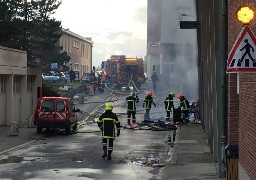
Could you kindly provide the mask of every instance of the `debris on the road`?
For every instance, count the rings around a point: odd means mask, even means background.
[[[153,120],[155,121],[150,120],[146,120],[139,123],[133,123],[130,125],[123,125],[121,126],[125,129],[143,130],[145,130],[160,131],[164,131],[177,130],[177,124],[175,124],[171,121],[159,120]]]
[[[150,155],[150,156],[146,158],[144,157],[145,158],[140,158],[133,162],[133,164],[139,165],[142,166],[159,167],[162,167],[166,165],[164,164],[160,164],[160,160],[152,155]]]

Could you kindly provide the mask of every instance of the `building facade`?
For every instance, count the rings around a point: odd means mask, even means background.
[[[171,89],[177,92],[181,92],[191,99],[198,99],[198,85],[197,87],[198,77],[197,70],[197,31],[194,29],[180,29],[179,21],[186,20],[196,20],[196,5],[195,1],[190,1],[182,0],[178,1],[172,0],[148,0],[148,8],[147,12],[148,16],[147,25],[147,73],[150,77],[155,70],[161,80],[168,83]]]
[[[28,120],[34,113],[37,101],[38,96],[38,87],[41,87],[42,81],[41,71],[37,69],[33,69],[27,68],[27,53],[19,50],[2,47],[0,47],[0,126],[11,126],[12,122],[18,122],[20,126],[28,124]]]
[[[68,65],[71,71],[72,68],[76,73],[77,75],[76,79],[81,79],[82,74],[85,72],[91,72],[92,70],[92,53],[93,43],[92,38],[84,37],[81,36],[72,32],[68,29],[63,29],[63,34],[59,41],[59,45],[63,47],[63,51],[66,51],[69,56],[71,57],[70,61]]]
[[[207,142],[209,146],[220,177],[225,177],[231,168],[227,170],[227,156],[229,147],[238,147],[238,151],[233,149],[238,158],[238,168],[232,167],[232,171],[238,172],[238,179],[245,180],[256,179],[256,155],[255,151],[256,147],[256,114],[255,110],[256,92],[256,77],[255,73],[235,73],[227,74],[226,71],[228,55],[232,48],[244,25],[238,22],[236,13],[240,6],[248,5],[256,12],[255,0],[236,0],[232,1],[224,0],[208,0],[180,1],[162,0],[160,1],[148,0],[148,40],[147,63],[147,72],[149,76],[154,68],[161,75],[165,74],[166,68],[172,71],[172,65],[176,70],[181,70],[181,66],[178,66],[176,59],[187,59],[194,51],[193,40],[188,43],[180,42],[187,35],[197,39],[198,45],[198,56],[197,61],[199,85],[200,115]],[[178,31],[180,21],[196,21],[200,26],[195,27],[196,33],[187,30],[182,32]],[[256,33],[256,22],[255,17],[249,25],[255,35]],[[195,3],[196,11],[195,16],[193,7],[190,3]],[[183,48],[183,56],[177,56],[177,52],[181,52]],[[180,78],[169,73],[170,77],[175,79]],[[255,43],[252,47],[256,47]],[[251,53],[255,56],[255,53]]]
[[[228,133],[227,144],[238,145],[239,153],[239,158],[238,162],[239,168],[239,179],[243,180],[256,179],[256,156],[255,152],[256,148],[256,111],[255,113],[256,105],[255,103],[256,99],[255,92],[256,94],[256,76],[255,72],[253,73],[240,73],[228,74],[227,78],[228,82],[228,119],[227,123]],[[228,52],[230,52],[232,48],[244,25],[237,20],[236,15],[237,11],[241,6],[248,5],[253,9],[255,15],[256,9],[255,0],[234,0],[234,1],[228,1]],[[256,33],[256,21],[255,16],[253,20],[249,25],[255,36]],[[256,47],[256,43],[251,46]],[[254,54],[254,58],[256,58],[254,52],[251,53]]]
[[[220,1],[204,0],[197,0],[198,14],[200,24],[199,51],[199,76],[200,82],[201,116],[204,120],[204,128],[207,139],[213,153],[213,157],[216,162],[220,176],[224,176],[231,169],[225,169],[225,152],[225,148],[232,147],[238,147],[238,149],[233,149],[238,159],[238,168],[233,167],[233,171],[238,171],[238,178],[232,179],[249,180],[256,179],[256,156],[255,152],[256,146],[256,126],[255,119],[256,115],[255,111],[256,89],[256,77],[255,73],[232,73],[226,74],[227,60],[230,52],[244,25],[237,20],[237,11],[241,6],[246,5],[250,6],[255,12],[256,8],[254,0],[236,0],[230,1],[224,0]],[[255,35],[256,29],[255,16],[253,20],[249,25]],[[256,46],[254,43],[252,47]]]

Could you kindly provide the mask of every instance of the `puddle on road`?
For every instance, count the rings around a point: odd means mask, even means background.
[[[76,162],[80,163],[84,161],[81,159],[73,158],[73,161]]]
[[[1,159],[0,162],[0,164],[17,163],[21,163],[24,159],[24,157],[13,156],[9,156],[9,157],[5,159]]]
[[[9,156],[9,157],[4,159],[0,159],[0,165],[2,164],[15,163],[30,162],[31,162],[41,159],[39,158],[27,158],[15,156]]]

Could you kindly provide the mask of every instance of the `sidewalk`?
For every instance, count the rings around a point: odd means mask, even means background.
[[[176,143],[173,148],[170,148],[170,152],[171,156],[170,164],[164,167],[160,173],[160,180],[164,180],[168,179],[173,180],[183,180],[187,179],[192,180],[205,180],[203,179],[212,180],[223,180],[226,178],[218,178],[217,170],[213,161],[212,160],[212,156],[209,148],[206,142],[204,135],[203,129],[201,128],[201,124],[183,124],[182,129],[177,131],[177,139]]]

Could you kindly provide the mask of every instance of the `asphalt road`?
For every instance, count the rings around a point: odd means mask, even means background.
[[[168,164],[170,156],[170,146],[165,143],[170,132],[166,131],[137,130],[125,129],[121,129],[121,136],[117,137],[114,143],[114,150],[110,161],[101,159],[102,152],[102,147],[100,133],[94,120],[104,109],[103,105],[106,101],[106,96],[102,95],[92,98],[88,97],[88,101],[86,101],[82,104],[77,104],[75,108],[80,108],[88,116],[84,116],[83,120],[77,133],[72,135],[68,136],[63,131],[52,132],[46,138],[37,141],[22,149],[15,150],[7,154],[0,163],[0,179],[12,179],[16,180],[31,179],[89,179],[99,179],[110,180],[121,179],[125,180],[148,179],[158,179],[159,173],[162,167]],[[114,105],[113,111],[118,114],[119,119],[124,126],[126,122],[126,104],[125,100],[126,95],[117,95],[108,100],[112,101]],[[165,97],[158,96],[154,98],[158,107],[152,109],[151,114],[151,118],[162,119],[165,115],[163,107],[163,101]],[[137,122],[143,121],[144,111],[142,107],[142,101],[146,94],[146,89],[143,90],[138,94],[141,100],[138,104]],[[152,167],[151,161],[156,161],[156,166]]]

